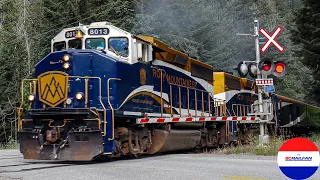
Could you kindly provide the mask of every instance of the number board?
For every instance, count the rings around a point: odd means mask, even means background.
[[[108,35],[109,33],[109,29],[107,28],[92,28],[88,29],[88,34],[91,35]]]
[[[73,31],[67,31],[65,34],[65,38],[72,38],[76,36],[77,32],[76,30],[71,30]]]

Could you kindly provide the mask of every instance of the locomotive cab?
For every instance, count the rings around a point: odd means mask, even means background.
[[[53,38],[51,42],[51,52],[66,50],[81,49],[83,50],[88,49],[92,49],[97,50],[115,58],[118,60],[126,62],[132,64],[137,63],[137,61],[142,61],[147,62],[152,60],[152,46],[148,43],[121,29],[112,25],[111,23],[107,22],[96,22],[89,25],[80,25],[77,27],[63,29],[60,33]]]

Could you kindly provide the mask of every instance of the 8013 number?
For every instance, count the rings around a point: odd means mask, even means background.
[[[88,34],[91,35],[108,35],[109,33],[109,29],[107,28],[92,28],[88,29]]]

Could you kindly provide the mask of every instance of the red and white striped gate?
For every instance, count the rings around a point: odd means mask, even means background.
[[[238,121],[242,123],[258,123],[259,118],[254,116],[219,116],[215,116],[213,117],[157,117],[147,118],[149,117],[143,118],[138,118],[136,122],[138,124],[156,123],[160,123],[183,122],[194,122],[213,121],[217,122],[220,121]]]

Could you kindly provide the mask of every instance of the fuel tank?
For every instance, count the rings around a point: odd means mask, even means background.
[[[155,153],[166,152],[184,150],[190,150],[195,148],[199,145],[201,137],[201,132],[198,130],[183,130],[171,129],[170,131],[162,130],[156,130],[153,137],[152,138],[152,146],[148,149],[148,154],[153,154]]]

